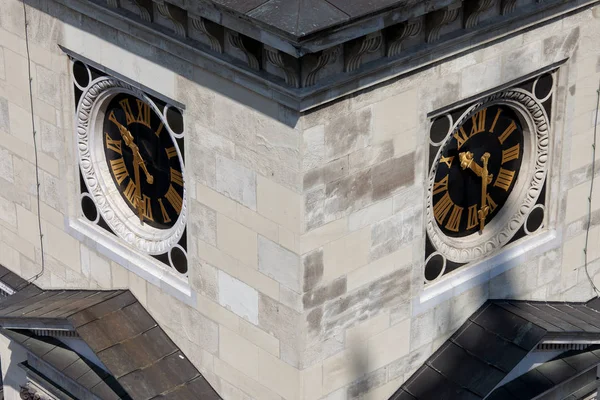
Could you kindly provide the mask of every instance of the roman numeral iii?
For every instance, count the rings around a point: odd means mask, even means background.
[[[516,144],[516,145],[508,149],[504,150],[502,150],[502,159],[501,164],[503,164],[512,160],[517,159],[519,158],[520,148],[520,144]]]

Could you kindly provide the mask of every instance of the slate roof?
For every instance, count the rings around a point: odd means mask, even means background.
[[[41,290],[0,265],[0,281],[17,291],[0,302],[0,326],[7,328],[26,325],[33,327],[37,324],[42,330],[57,326],[70,328],[77,332],[125,390],[130,398],[135,400],[162,399],[221,399],[199,372],[131,293],[127,290],[100,291],[84,290]],[[107,395],[106,399],[116,398]]]
[[[405,9],[416,7],[424,9],[433,7],[431,0],[426,1],[412,0],[211,0],[215,5],[226,10],[279,30],[298,39],[326,29],[340,26],[388,10],[396,8],[401,12]]]
[[[596,298],[587,303],[538,302],[500,300],[489,300],[465,322],[459,330],[436,351],[402,386],[390,399],[396,400],[478,400],[486,398],[491,392],[526,355],[545,339],[600,339],[600,299]],[[600,353],[594,352],[592,358],[593,362]],[[524,383],[536,373],[531,376],[523,376]]]

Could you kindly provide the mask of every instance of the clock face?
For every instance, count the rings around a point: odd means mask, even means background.
[[[162,121],[148,103],[130,94],[119,94],[109,101],[103,123],[103,137],[104,151],[109,170],[115,185],[125,202],[140,222],[159,229],[170,229],[176,222],[182,209],[184,184],[181,163],[176,146]]]
[[[480,109],[462,125],[457,128],[442,149],[438,163],[432,190],[432,205],[434,218],[443,234],[452,237],[464,237],[481,231],[497,215],[508,199],[518,177],[522,161],[524,140],[522,126],[516,114],[508,107],[499,105]]]

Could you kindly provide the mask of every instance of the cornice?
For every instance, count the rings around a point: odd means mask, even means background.
[[[55,0],[88,17],[139,38],[172,54],[227,78],[298,111],[304,111],[340,97],[423,67],[537,25],[600,2],[600,0],[525,0],[445,0],[425,2],[430,8],[414,6],[405,15],[392,17],[394,9],[305,39],[300,47],[297,38],[287,38],[241,17],[232,22],[233,14],[227,13],[204,1],[162,0]],[[369,25],[368,21],[378,21]]]

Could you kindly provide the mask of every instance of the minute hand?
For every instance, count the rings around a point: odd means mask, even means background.
[[[148,171],[144,161],[140,154],[138,146],[133,142],[133,135],[129,131],[129,130],[122,125],[118,123],[118,127],[122,137],[123,137],[125,144],[130,147],[134,155],[134,164],[137,161],[142,168],[146,176],[147,183],[152,184],[153,182],[153,177]]]
[[[481,158],[483,165],[481,176],[482,180],[481,206],[481,208],[478,212],[478,215],[480,223],[480,233],[482,233],[485,225],[486,218],[489,212],[489,208],[487,205],[487,196],[488,174],[488,161],[490,154],[486,152]]]
[[[473,159],[473,153],[469,152],[460,152],[459,155],[460,165],[463,170],[468,168],[474,172],[478,177],[482,177],[483,173],[483,167],[477,164]],[[493,178],[493,174],[487,174],[487,184],[490,184]]]

